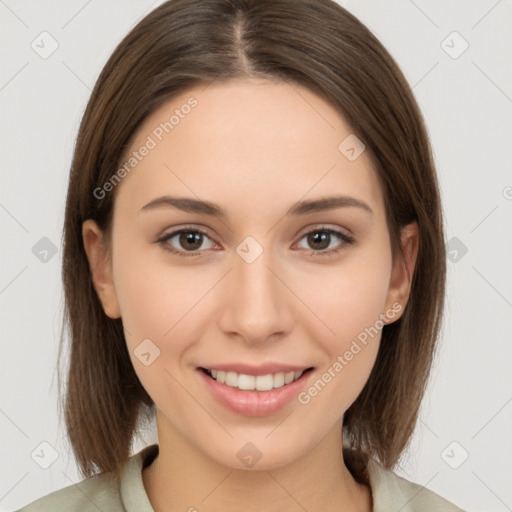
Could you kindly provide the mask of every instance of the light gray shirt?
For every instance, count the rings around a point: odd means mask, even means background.
[[[143,485],[142,474],[143,467],[151,463],[158,453],[158,444],[152,444],[130,457],[123,469],[120,479],[116,480],[109,474],[97,475],[49,494],[29,504],[17,512],[99,512],[154,512]],[[465,512],[432,491],[418,484],[409,481],[386,469],[376,461],[371,458],[369,466],[370,485],[373,498],[373,512]]]

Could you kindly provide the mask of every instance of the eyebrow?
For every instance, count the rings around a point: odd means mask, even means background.
[[[146,212],[152,210],[164,208],[175,208],[187,212],[203,214],[224,219],[227,217],[226,211],[219,206],[211,202],[190,198],[166,196],[162,196],[151,201],[141,208],[138,213]],[[373,212],[369,205],[363,201],[349,196],[334,196],[311,200],[301,201],[295,204],[286,212],[285,216],[296,216],[325,211],[343,207],[356,207],[372,215]]]

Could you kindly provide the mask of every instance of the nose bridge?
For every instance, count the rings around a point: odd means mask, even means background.
[[[231,273],[233,281],[224,305],[222,328],[227,332],[236,332],[248,342],[253,343],[266,340],[270,336],[277,333],[281,333],[289,329],[291,319],[293,315],[290,309],[292,305],[289,297],[290,293],[275,274],[279,274],[271,248],[265,248],[252,237],[248,237],[238,245],[234,258],[234,267]]]

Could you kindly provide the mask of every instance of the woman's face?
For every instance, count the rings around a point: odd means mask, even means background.
[[[160,442],[165,435],[172,436],[227,466],[248,469],[256,459],[258,469],[279,467],[309,452],[331,433],[340,431],[343,414],[362,391],[377,356],[383,324],[398,319],[407,299],[408,280],[401,266],[393,263],[382,195],[369,156],[336,110],[309,90],[296,85],[254,80],[234,80],[195,87],[159,107],[141,125],[121,165],[133,158],[119,175],[121,182],[101,189],[116,194],[111,245],[111,266],[99,261],[94,270],[95,284],[108,316],[121,316],[132,363],[140,381],[156,404]],[[92,223],[84,224],[84,237],[90,260],[95,244]]]

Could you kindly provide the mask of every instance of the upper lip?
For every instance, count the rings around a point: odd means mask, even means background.
[[[229,372],[234,372],[239,374],[243,374],[255,376],[259,376],[284,372],[284,373],[291,372],[297,372],[304,371],[313,367],[309,366],[302,366],[277,363],[267,363],[259,365],[255,365],[244,363],[232,363],[228,364],[218,364],[200,367],[209,370],[213,370]]]

